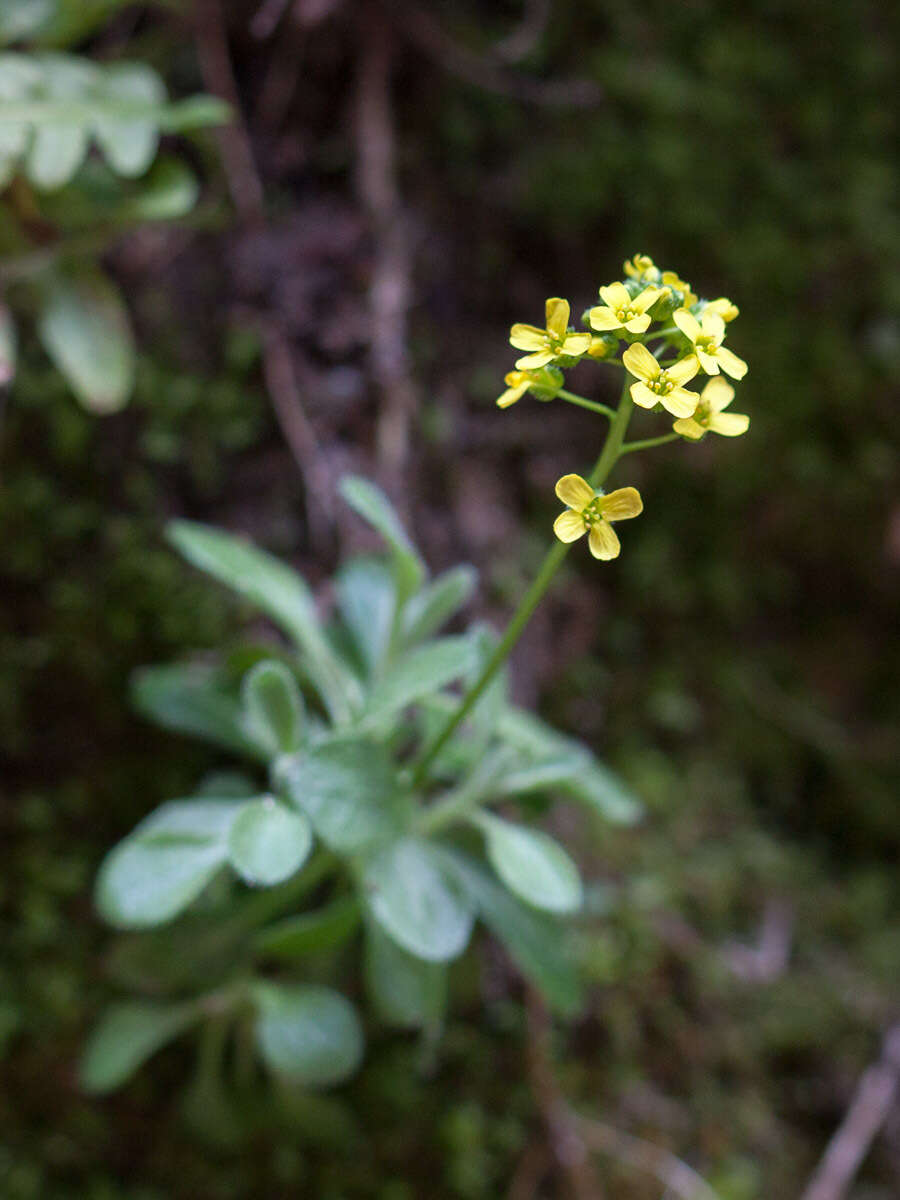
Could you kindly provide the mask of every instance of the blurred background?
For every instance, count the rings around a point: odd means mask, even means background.
[[[900,209],[897,204],[896,6],[823,0],[617,4],[591,0],[344,2],[340,0],[197,0],[197,4],[92,4],[90,22],[5,30],[12,46],[65,45],[100,62],[137,58],[155,65],[176,98],[205,90],[233,104],[232,125],[169,140],[202,181],[199,204],[182,220],[127,232],[100,228],[93,247],[126,299],[138,358],[131,405],[106,418],[84,412],[23,321],[17,375],[3,392],[0,434],[0,938],[0,1192],[10,1200],[202,1197],[566,1197],[574,1185],[554,1164],[529,1071],[521,987],[488,945],[461,984],[444,1047],[426,1068],[412,1039],[376,1033],[366,1071],[316,1112],[236,1149],[209,1143],[182,1110],[187,1068],[179,1046],[161,1055],[122,1093],[99,1102],[78,1094],[74,1067],[87,1027],[115,990],[89,888],[103,852],[161,800],[189,792],[216,754],[146,726],[127,708],[132,668],[239,641],[245,621],[224,593],[187,570],[161,541],[163,522],[180,514],[246,533],[320,581],[353,542],[334,484],[350,468],[378,478],[403,510],[433,569],[473,560],[483,573],[475,611],[498,623],[512,608],[549,542],[555,478],[592,462],[605,428],[591,413],[527,398],[503,414],[493,407],[514,357],[507,340],[512,321],[541,322],[546,295],[568,296],[576,317],[636,251],[742,309],[729,342],[751,365],[734,406],[753,420],[746,438],[667,446],[623,462],[613,481],[640,486],[646,514],[624,532],[622,558],[606,567],[576,553],[514,656],[516,695],[589,742],[626,777],[648,806],[643,825],[576,839],[597,914],[584,933],[592,1002],[582,1022],[555,1032],[551,1049],[563,1090],[582,1113],[692,1163],[723,1200],[798,1198],[898,1013],[900,809],[897,802],[900,521],[896,425],[900,356]],[[900,1194],[900,1108],[880,1121],[848,1198],[887,1200]],[[613,1139],[596,1159],[608,1196],[652,1200],[664,1188]],[[571,386],[608,403],[615,373],[582,365]],[[31,214],[43,245],[68,234],[58,207]],[[23,192],[8,187],[0,206],[14,212]]]

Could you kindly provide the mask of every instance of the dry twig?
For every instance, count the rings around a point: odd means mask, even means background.
[[[408,456],[409,428],[417,403],[407,348],[407,315],[411,300],[411,249],[396,183],[395,138],[390,88],[393,52],[393,32],[376,0],[368,0],[360,25],[360,54],[356,96],[356,120],[357,188],[373,229],[374,259],[369,293],[371,366],[380,395],[377,454],[382,483],[399,498],[399,476]]]
[[[867,1069],[862,1076],[841,1125],[832,1137],[818,1166],[800,1200],[841,1200],[846,1194],[873,1141],[887,1118],[897,1098],[900,1085],[900,1022],[890,1028],[885,1036],[879,1060]]]

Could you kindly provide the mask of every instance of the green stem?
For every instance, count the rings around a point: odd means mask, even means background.
[[[560,389],[556,391],[555,396],[578,406],[605,416],[612,421],[615,417],[615,410],[601,403],[591,401],[585,398],[564,389]]]
[[[676,433],[672,433],[656,437],[632,442],[624,443],[620,451],[620,456],[636,451],[648,449],[678,440],[680,435]]]
[[[427,777],[429,769],[449,739],[469,714],[511,652],[550,585],[572,545],[556,541],[547,554],[535,578],[512,617],[503,636],[479,676],[462,699],[458,708],[450,717],[437,737],[426,750],[417,765],[412,778],[413,788],[421,786]],[[629,390],[632,380],[627,374],[618,408],[611,423],[600,455],[589,477],[590,484],[595,488],[601,487],[620,455],[633,407]]]

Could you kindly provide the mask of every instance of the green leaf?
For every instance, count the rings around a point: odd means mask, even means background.
[[[96,86],[100,74],[97,67],[88,60],[62,54],[45,54],[34,58],[41,72],[39,87],[50,106],[58,109],[56,120],[51,111],[44,120],[33,122],[31,142],[26,154],[26,172],[30,181],[38,188],[52,190],[66,183],[82,163],[87,153],[89,142],[89,126],[85,123],[77,124],[65,119],[65,111]]]
[[[17,358],[17,340],[16,331],[12,316],[8,308],[0,302],[0,388],[7,385],[15,378]]]
[[[199,186],[195,175],[184,163],[171,157],[159,157],[141,182],[122,204],[118,212],[119,219],[126,221],[165,221],[176,220],[191,211],[196,203],[199,193]]]
[[[427,572],[418,552],[410,540],[388,498],[376,485],[359,476],[346,476],[340,481],[339,490],[345,501],[383,537],[392,552],[401,602],[416,592],[425,580]]]
[[[242,685],[242,696],[246,725],[254,741],[267,748],[271,755],[296,752],[302,744],[304,735],[305,713],[302,699],[292,672],[282,663],[276,660],[265,660],[255,665],[245,676]]]
[[[442,962],[455,958],[464,951],[470,938],[474,917],[474,905],[453,876],[448,876],[429,842],[407,837],[383,849],[366,864],[363,874],[363,886],[368,910],[385,931],[401,946],[417,957],[432,962]]]
[[[153,118],[132,119],[106,115],[101,112],[93,122],[94,134],[110,165],[120,174],[128,177],[141,175],[148,168],[156,153],[159,137],[159,129]],[[157,73],[145,63],[115,63],[105,68],[103,84],[103,95],[113,101],[145,103],[151,111],[164,104],[167,98],[165,86]]]
[[[255,1030],[260,1053],[269,1067],[309,1086],[326,1086],[341,1082],[355,1072],[361,1061],[363,1052],[363,1034],[354,1008],[342,995],[330,989],[310,985],[289,987],[261,982],[254,987],[254,996],[259,1009]]]
[[[271,886],[285,880],[296,872],[309,855],[313,841],[312,830],[308,820],[302,814],[290,811],[271,797],[267,796],[246,803],[240,808],[230,828],[228,843],[229,861],[248,884]]]
[[[448,869],[454,871],[478,907],[483,920],[506,949],[522,974],[536,986],[552,1008],[564,1015],[574,1015],[581,1009],[583,1000],[581,983],[575,965],[565,950],[565,927],[558,921],[524,905],[486,873],[482,866],[461,852],[444,848],[441,852]]]
[[[405,607],[403,617],[403,632],[405,641],[409,645],[425,640],[441,629],[470,599],[477,581],[477,573],[472,566],[461,565],[446,572],[411,596]]]
[[[436,640],[408,652],[373,689],[366,704],[365,714],[368,721],[375,722],[409,705],[424,695],[438,691],[467,673],[472,662],[472,642],[467,636],[455,636]]]
[[[126,403],[132,390],[135,359],[134,343],[127,311],[119,293],[109,280],[98,272],[83,271],[76,275],[54,276],[46,289],[38,319],[38,333],[45,349],[84,407],[97,415],[115,412]]]
[[[187,560],[246,598],[285,630],[307,656],[307,670],[334,716],[347,720],[354,704],[358,704],[361,698],[358,684],[340,662],[324,636],[320,627],[312,594],[298,574],[272,556],[230,534],[194,522],[174,521],[167,527],[167,538]]]
[[[52,16],[56,7],[57,0],[5,0],[0,9],[0,45],[7,44],[31,38],[42,29]],[[4,64],[0,58],[0,74]]]
[[[177,915],[197,897],[227,859],[227,837],[234,817],[241,806],[233,801],[205,799],[167,803],[146,818],[135,831],[108,854],[101,867],[97,880],[96,901],[99,912],[109,923],[121,928],[139,928],[161,924]]]
[[[368,676],[376,674],[389,653],[397,603],[396,587],[392,573],[381,560],[362,557],[352,560],[339,571],[335,582],[338,607]]]
[[[277,957],[293,958],[312,953],[331,950],[342,944],[355,932],[360,920],[360,905],[356,896],[346,896],[333,901],[317,910],[287,918],[261,931],[256,939],[255,946],[260,953]]]
[[[119,1087],[148,1059],[160,1048],[183,1032],[200,1017],[199,1009],[191,1004],[168,1005],[139,1002],[117,1004],[110,1008],[89,1037],[79,1069],[80,1086],[88,1092],[96,1094],[109,1092]]]
[[[217,745],[263,762],[268,760],[268,751],[248,734],[243,725],[241,705],[238,700],[216,686],[216,672],[198,664],[177,664],[168,666],[143,668],[133,674],[131,684],[132,703],[140,713],[165,728],[207,740]]]
[[[447,1000],[447,968],[443,963],[427,962],[408,953],[373,923],[367,929],[365,963],[366,982],[376,1010],[384,1021],[402,1028],[434,1027],[442,1022]]]
[[[551,912],[564,913],[576,911],[582,904],[582,886],[577,867],[562,847],[546,834],[505,821],[491,814],[480,812],[470,818],[485,834],[488,858],[499,876],[511,890],[528,903]]]
[[[607,820],[616,824],[633,825],[641,818],[643,806],[617,774],[595,761],[590,761],[582,771],[560,787],[561,791],[596,811]]]
[[[276,788],[286,794],[293,804],[308,816],[316,833],[329,848],[341,854],[357,853],[372,843],[396,835],[408,810],[409,798],[400,788],[391,761],[385,748],[373,742],[362,740],[325,742],[305,753],[279,760],[274,771]]]

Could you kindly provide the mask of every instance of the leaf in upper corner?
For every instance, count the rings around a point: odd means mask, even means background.
[[[135,363],[135,347],[128,314],[119,292],[107,278],[98,272],[84,270],[76,274],[53,276],[43,295],[37,325],[38,333],[45,349],[84,407],[95,414],[108,414],[121,409],[131,395]]]

